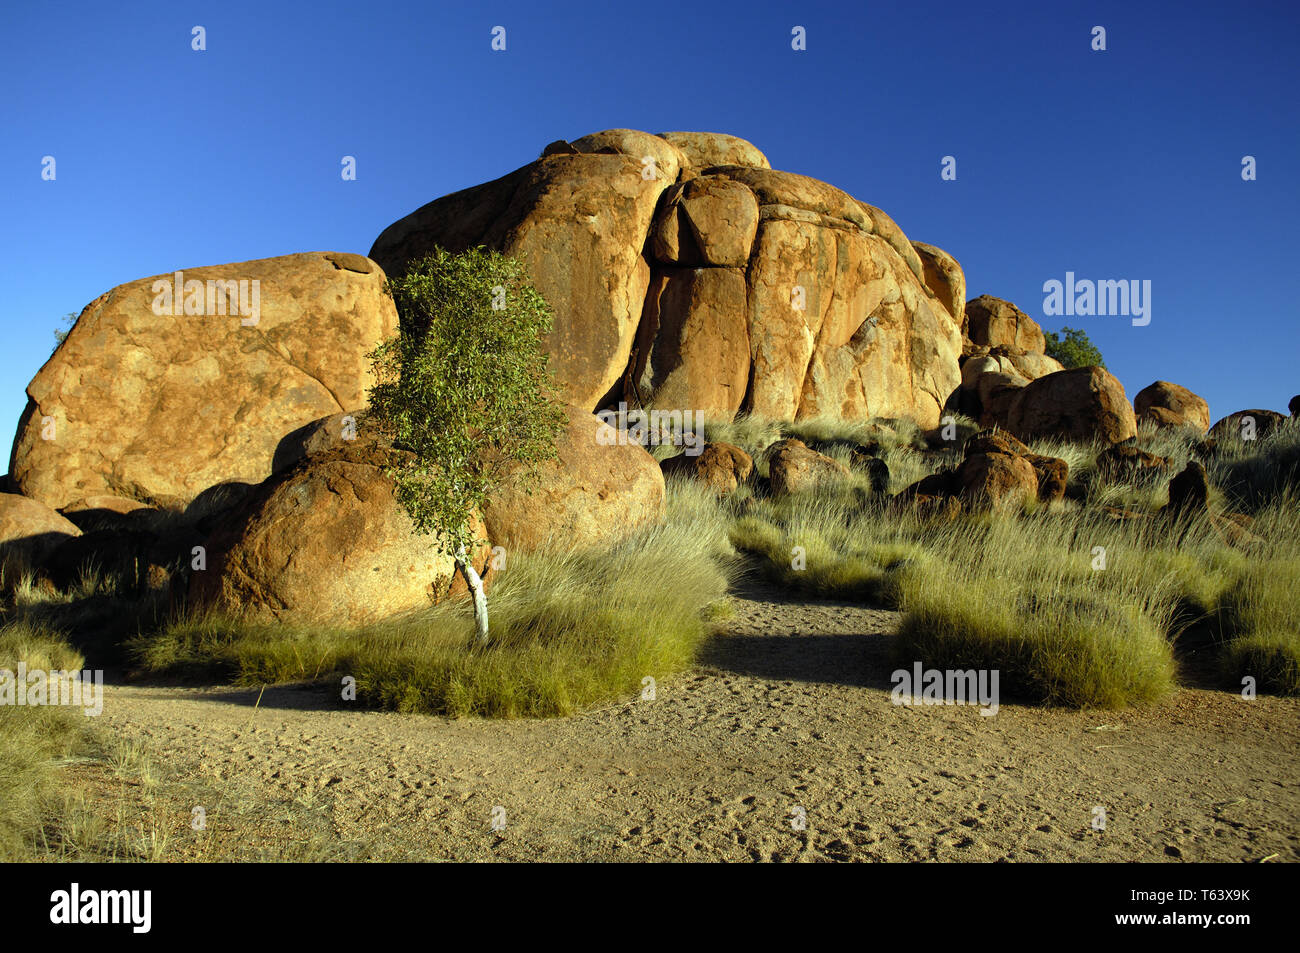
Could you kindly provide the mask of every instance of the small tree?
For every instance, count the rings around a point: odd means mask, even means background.
[[[386,469],[395,482],[397,499],[408,512],[418,532],[437,534],[473,593],[479,643],[488,642],[487,597],[469,551],[477,544],[471,522],[506,475],[522,466],[521,479],[531,479],[539,463],[556,455],[555,440],[563,424],[564,410],[556,400],[541,339],[551,327],[551,310],[529,281],[521,262],[477,247],[456,256],[438,248],[387,283],[400,315],[400,335],[380,345],[371,355],[376,377],[368,416],[399,450],[410,451],[411,457]]]
[[[78,315],[74,312],[65,315],[62,320],[69,330],[65,330],[56,328],[53,333],[56,340],[55,349],[66,340],[70,329],[76,322]]]
[[[1090,340],[1083,330],[1064,327],[1060,333],[1046,331],[1046,354],[1060,362],[1065,369],[1093,366],[1105,367],[1101,352]]]

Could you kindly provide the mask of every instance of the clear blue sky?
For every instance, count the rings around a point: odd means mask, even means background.
[[[943,246],[964,265],[970,298],[985,292],[1012,300],[1053,330],[1068,322],[1088,331],[1131,396],[1156,378],[1177,381],[1208,398],[1214,418],[1244,407],[1284,408],[1300,387],[1300,319],[1296,289],[1300,212],[1300,2],[1099,2],[628,4],[599,3],[183,3],[10,5],[0,43],[0,275],[5,293],[0,308],[0,443],[6,456],[28,381],[49,354],[58,320],[119,283],[171,270],[313,250],[366,252],[383,227],[433,198],[498,176],[534,159],[547,142],[608,128],[725,131],[754,141],[778,168],[824,179],[889,212],[911,238]],[[1043,283],[1070,270],[1084,278],[1138,278],[1152,281],[1152,322],[1141,328],[1120,317],[1043,318]],[[1243,155],[1257,156],[1258,181],[1240,179]],[[940,181],[940,159],[956,156],[958,180]],[[1092,26],[1106,26],[1108,51],[1090,50]],[[490,30],[507,27],[507,52],[490,50]],[[343,155],[357,157],[357,181],[340,180]],[[807,27],[807,52],[789,48],[794,25]],[[192,26],[207,28],[207,51],[190,50]],[[45,155],[57,160],[57,180],[40,179]]]

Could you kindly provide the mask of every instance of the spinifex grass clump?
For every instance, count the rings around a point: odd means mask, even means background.
[[[0,860],[23,859],[35,845],[47,813],[54,808],[59,768],[56,759],[75,750],[85,740],[85,721],[80,710],[50,705],[36,706],[0,705]],[[21,661],[29,671],[71,671],[81,669],[84,659],[53,634],[17,622],[0,627],[0,668],[15,673]]]

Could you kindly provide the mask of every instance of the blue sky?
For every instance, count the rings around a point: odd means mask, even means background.
[[[19,5],[8,10],[0,50],[0,277],[6,292],[0,307],[0,447],[8,448],[30,378],[49,355],[59,319],[117,284],[166,271],[313,250],[366,252],[383,227],[433,198],[501,175],[532,160],[548,142],[613,127],[730,132],[755,142],[778,168],[824,179],[889,212],[911,238],[945,247],[965,267],[969,298],[985,292],[1012,300],[1052,330],[1066,323],[1086,329],[1131,396],[1156,378],[1176,381],[1208,398],[1213,418],[1247,407],[1284,408],[1300,387],[1300,315],[1295,288],[1300,214],[1300,3],[1103,2],[616,4],[602,3],[179,3]],[[1136,328],[1124,317],[1043,318],[1043,283],[1069,271],[1081,278],[1151,280],[1152,321]],[[343,155],[357,157],[357,181],[339,177]],[[490,30],[506,26],[507,51],[492,52]],[[957,181],[939,178],[944,155],[957,158]],[[207,51],[190,50],[194,25],[206,27]],[[807,28],[807,51],[789,47],[794,25]],[[1240,178],[1245,154],[1257,157],[1258,180]],[[1107,29],[1107,51],[1090,49],[1095,24]],[[58,178],[43,182],[40,162],[54,155]]]

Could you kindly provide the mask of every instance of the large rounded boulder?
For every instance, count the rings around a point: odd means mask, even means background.
[[[1136,435],[1135,415],[1121,383],[1103,368],[1094,366],[1069,369],[1048,375],[1031,382],[1016,394],[1007,414],[1007,428],[1023,440],[1049,438],[1116,443]]]
[[[353,452],[343,451],[312,455],[260,485],[226,517],[206,542],[206,567],[191,572],[188,592],[191,602],[258,621],[298,625],[360,625],[429,606],[467,590],[448,553],[435,536],[419,534],[395,495],[393,482],[383,471],[385,456],[369,444]],[[474,559],[481,571],[487,561],[487,547],[481,547]]]
[[[1186,388],[1168,381],[1157,381],[1139,391],[1134,397],[1134,409],[1138,420],[1152,423],[1159,427],[1190,427],[1203,434],[1210,428],[1210,418],[1208,404],[1205,400]]]
[[[491,496],[483,514],[491,545],[504,547],[507,553],[613,545],[637,529],[661,523],[665,514],[665,481],[658,463],[640,444],[629,439],[629,431],[619,429],[579,407],[566,408],[566,424],[557,441],[558,458],[541,465],[534,480],[530,480],[520,471]]]
[[[362,404],[372,381],[367,353],[397,330],[397,314],[384,290],[385,274],[374,262],[356,254],[308,253],[177,272],[122,284],[88,304],[64,340],[28,386],[29,402],[18,426],[11,462],[12,487],[57,509],[96,495],[124,497],[152,505],[183,505],[214,484],[231,480],[258,483],[271,473],[274,450],[282,435],[317,418]]]

